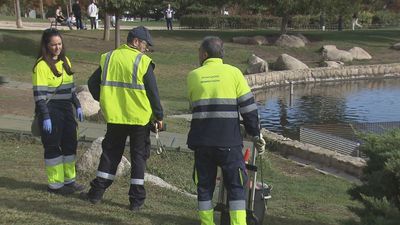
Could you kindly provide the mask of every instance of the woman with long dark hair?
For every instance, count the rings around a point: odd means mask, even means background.
[[[44,147],[44,154],[45,164],[48,181],[48,191],[52,193],[65,195],[70,194],[76,191],[82,191],[84,187],[76,183],[75,159],[77,147],[77,123],[74,117],[74,106],[78,119],[83,122],[83,114],[80,103],[76,95],[70,61],[65,55],[65,49],[61,35],[58,30],[49,28],[44,31],[41,39],[40,50],[35,64],[33,68],[32,84],[35,103],[35,112],[39,115],[41,127],[41,140]]]

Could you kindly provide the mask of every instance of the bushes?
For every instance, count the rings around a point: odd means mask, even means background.
[[[399,223],[400,219],[400,130],[395,130],[381,136],[369,134],[362,137],[365,143],[361,146],[361,150],[365,153],[369,159],[365,168],[361,185],[353,187],[349,192],[353,198],[359,201],[364,205],[364,209],[353,209],[360,218],[361,224],[368,225],[394,225]]]
[[[239,29],[264,28],[272,28],[270,27],[280,28],[282,19],[280,17],[270,16],[259,16],[255,15],[235,16],[207,15],[185,15],[180,18],[180,24],[182,27],[193,28],[218,28],[222,29],[226,28]],[[359,14],[360,23],[365,27],[396,26],[400,24],[400,15],[387,11],[370,12],[364,11]],[[318,29],[320,26],[320,15],[296,15],[291,17],[288,24],[290,28],[299,29]],[[338,15],[326,15],[324,19],[326,28],[333,28],[337,26],[338,20]],[[343,15],[343,22],[346,28],[352,27],[351,26],[352,15]]]
[[[253,16],[249,15],[245,16],[224,16],[202,15],[187,15],[181,17],[180,22],[181,27],[196,28],[231,28],[235,29],[260,28],[275,27],[279,27],[281,19],[278,17],[269,17]]]

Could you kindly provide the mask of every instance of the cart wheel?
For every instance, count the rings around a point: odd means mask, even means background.
[[[247,217],[246,219],[247,225],[262,225],[259,222],[259,220],[256,215],[252,212],[247,211],[249,212],[247,212]]]

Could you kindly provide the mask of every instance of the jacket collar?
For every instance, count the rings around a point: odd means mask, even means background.
[[[128,44],[124,44],[122,45],[117,49],[124,49],[131,50],[139,54],[145,54],[143,53],[142,53],[138,50],[134,48],[127,45]]]
[[[205,66],[203,65],[214,64],[223,64],[223,59],[219,58],[209,58],[205,60],[202,65]]]

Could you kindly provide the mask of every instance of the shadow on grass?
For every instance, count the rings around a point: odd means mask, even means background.
[[[7,34],[6,35],[2,35],[0,34],[2,37],[2,42],[7,43],[5,44],[0,44],[0,51],[10,51],[18,53],[22,55],[36,57],[39,49],[39,41],[37,42],[33,41],[32,39],[15,36]]]
[[[33,200],[29,200],[25,199],[22,201],[16,201],[15,199],[5,198],[0,198],[0,202],[2,202],[3,207],[5,207],[23,212],[30,213],[35,212],[33,213],[47,214],[60,219],[67,221],[75,221],[83,223],[108,224],[119,224],[124,225],[130,224],[116,218],[103,215],[93,215],[86,213],[71,210],[62,206],[57,206],[56,204],[50,205],[49,201]]]
[[[6,177],[0,177],[0,187],[5,188],[12,190],[19,189],[30,189],[38,191],[43,191],[47,189],[47,184],[37,183],[30,181],[24,181],[16,180],[12,178]]]
[[[263,222],[263,225],[331,225],[333,224],[328,222],[324,223],[321,223],[321,221],[314,221],[302,219],[285,218],[267,215],[266,215]],[[343,224],[342,221],[336,221],[338,222],[334,224]]]

